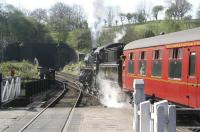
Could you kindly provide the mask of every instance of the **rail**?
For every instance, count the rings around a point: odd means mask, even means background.
[[[78,76],[69,74],[67,73],[56,72],[56,80],[63,81],[69,86],[80,91],[79,99],[71,110],[71,111],[69,115],[69,117],[67,117],[66,124],[63,130],[64,131],[66,132],[67,131],[69,126],[74,112],[74,108],[79,104],[81,104],[78,102],[82,100],[81,99],[86,97],[87,99],[87,95],[91,101],[91,99],[98,100],[98,98],[99,97],[95,96],[92,94],[85,92],[82,88],[80,82],[78,82]],[[67,81],[66,80],[65,82],[66,78],[68,78]],[[98,106],[99,103],[97,103]],[[100,101],[96,101],[98,102]],[[69,79],[70,78],[72,79]]]
[[[80,97],[81,99],[82,91],[81,91],[79,86],[76,82],[70,81],[65,81],[66,79],[65,77],[65,80],[59,80],[59,82],[61,82],[63,86],[63,91],[52,101],[43,109],[34,117],[18,131],[21,132],[22,132],[28,129],[30,125],[34,123],[41,115],[42,117],[42,115],[46,110],[57,102],[59,102],[57,101],[63,98],[63,95],[67,94],[66,91],[71,88],[74,89],[75,86],[77,91],[78,89],[78,95],[74,104],[70,109],[68,114],[65,120],[64,119],[64,124],[60,131],[64,131],[68,128],[70,120],[73,114],[74,110],[74,109],[77,105],[79,101]],[[70,87],[70,85],[72,85],[73,83],[74,87]],[[66,86],[69,86],[67,89]]]
[[[82,94],[82,92],[79,86],[79,85],[76,84],[78,83],[74,83],[77,87],[77,89],[78,87],[80,92],[77,99],[74,105],[71,109],[67,118],[65,122],[65,125],[62,129],[62,131],[67,131],[68,128],[72,117],[74,112],[74,110],[78,103],[80,98],[81,98]]]
[[[66,78],[64,79],[69,78],[66,80],[70,80],[68,79],[78,81],[78,76],[76,75],[66,73],[62,72],[56,72],[56,78],[58,75],[64,77]]]
[[[56,98],[50,103],[42,110],[34,117],[26,124],[19,130],[19,132],[23,132],[27,127],[28,129],[28,125],[29,127],[41,114],[45,111],[56,101],[65,93],[65,86],[62,92],[61,92],[57,98]]]
[[[80,90],[84,93],[94,98],[99,99],[98,97],[90,93],[84,91],[81,86],[82,85],[78,80],[78,76],[66,73],[60,72],[56,72],[56,79],[59,81],[64,81],[69,85],[74,88],[76,89],[77,88],[70,84],[75,84],[80,88],[77,90]],[[66,81],[64,80],[67,78],[72,78],[70,79],[69,79]]]

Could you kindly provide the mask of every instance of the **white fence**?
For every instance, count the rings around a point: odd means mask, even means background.
[[[176,132],[176,110],[174,105],[168,105],[168,101],[165,100],[151,104],[150,101],[145,101],[144,88],[144,81],[141,79],[135,79],[133,84],[134,90],[133,96],[134,102],[134,119],[133,126],[134,132]]]
[[[19,77],[15,77],[17,78],[6,79],[2,81],[1,88],[1,102],[3,103],[14,99],[20,96],[21,92],[21,78]]]

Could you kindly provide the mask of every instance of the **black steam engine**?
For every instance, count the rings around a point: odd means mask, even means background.
[[[97,78],[100,73],[102,75],[100,76],[107,80],[110,80],[121,85],[122,81],[122,76],[121,78],[122,72],[122,61],[120,58],[120,57],[123,53],[123,47],[126,46],[122,43],[113,43],[111,44],[105,45],[92,50],[90,53],[86,55],[85,59],[84,59],[86,66],[85,68],[81,69],[79,80],[83,85],[83,89],[93,94],[98,94],[98,85]]]

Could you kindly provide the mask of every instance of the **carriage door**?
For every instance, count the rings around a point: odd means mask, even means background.
[[[193,47],[189,48],[188,49],[188,53],[186,58],[188,59],[188,68],[187,68],[188,70],[187,75],[188,73],[187,77],[188,85],[187,84],[188,90],[188,92],[186,96],[188,99],[189,106],[196,107],[197,107],[197,96],[198,98],[197,93],[198,87],[197,83],[198,85],[197,70],[197,48]]]
[[[125,55],[123,55],[121,56],[122,62],[122,87],[123,89],[127,87],[125,84],[126,84],[126,77],[127,79],[126,73],[126,69],[127,61],[128,57],[127,59]]]

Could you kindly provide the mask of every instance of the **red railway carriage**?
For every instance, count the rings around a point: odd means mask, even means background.
[[[124,47],[124,56],[122,76],[123,90],[132,91],[133,80],[137,78],[142,78],[145,82],[145,93],[150,96],[154,95],[159,98],[166,99],[170,101],[187,106],[191,107],[200,108],[200,28],[192,29],[158,36],[139,40],[131,42]]]

